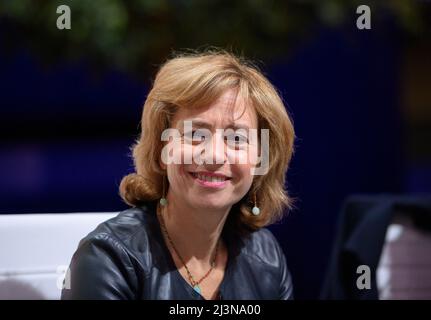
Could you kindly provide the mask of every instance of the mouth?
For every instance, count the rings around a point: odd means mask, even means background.
[[[206,187],[215,188],[222,188],[233,178],[220,174],[218,174],[206,172],[188,172],[191,176],[196,182],[202,186]]]

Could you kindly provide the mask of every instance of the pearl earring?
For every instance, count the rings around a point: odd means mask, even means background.
[[[165,179],[163,176],[163,191],[162,196],[159,201],[159,202],[162,206],[166,206],[168,203],[167,199],[165,197]]]
[[[256,192],[254,192],[254,207],[252,209],[252,213],[255,217],[256,216],[260,215],[260,209],[261,208],[257,207],[256,196]]]

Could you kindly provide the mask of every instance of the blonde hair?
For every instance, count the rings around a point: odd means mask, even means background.
[[[202,53],[190,53],[178,55],[164,63],[159,70],[144,105],[141,123],[142,133],[132,148],[136,173],[129,174],[122,179],[120,186],[120,195],[126,203],[132,206],[139,206],[148,201],[157,200],[163,196],[163,185],[166,173],[160,165],[160,158],[163,146],[162,131],[170,127],[173,115],[180,108],[190,108],[208,105],[216,100],[228,89],[237,89],[237,95],[244,99],[256,112],[259,129],[269,129],[269,169],[265,175],[255,176],[250,190],[238,203],[233,206],[226,223],[236,228],[244,228],[252,231],[280,220],[285,209],[292,209],[293,202],[285,189],[285,175],[294,150],[294,130],[293,125],[280,96],[266,77],[251,63],[230,53],[223,51],[206,51]],[[254,204],[254,193],[261,213],[257,217],[250,213]]]

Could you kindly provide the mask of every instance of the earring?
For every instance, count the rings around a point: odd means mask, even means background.
[[[256,196],[256,192],[254,192],[254,207],[252,209],[252,213],[255,217],[256,216],[260,215],[260,209],[261,208],[257,207]]]
[[[166,206],[168,203],[167,199],[165,197],[165,178],[163,175],[163,190],[162,197],[160,199],[160,201],[159,201],[162,206]]]

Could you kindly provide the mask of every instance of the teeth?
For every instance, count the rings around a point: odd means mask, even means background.
[[[224,177],[217,177],[200,174],[196,174],[195,172],[194,176],[201,180],[211,182],[222,182],[226,180]]]

